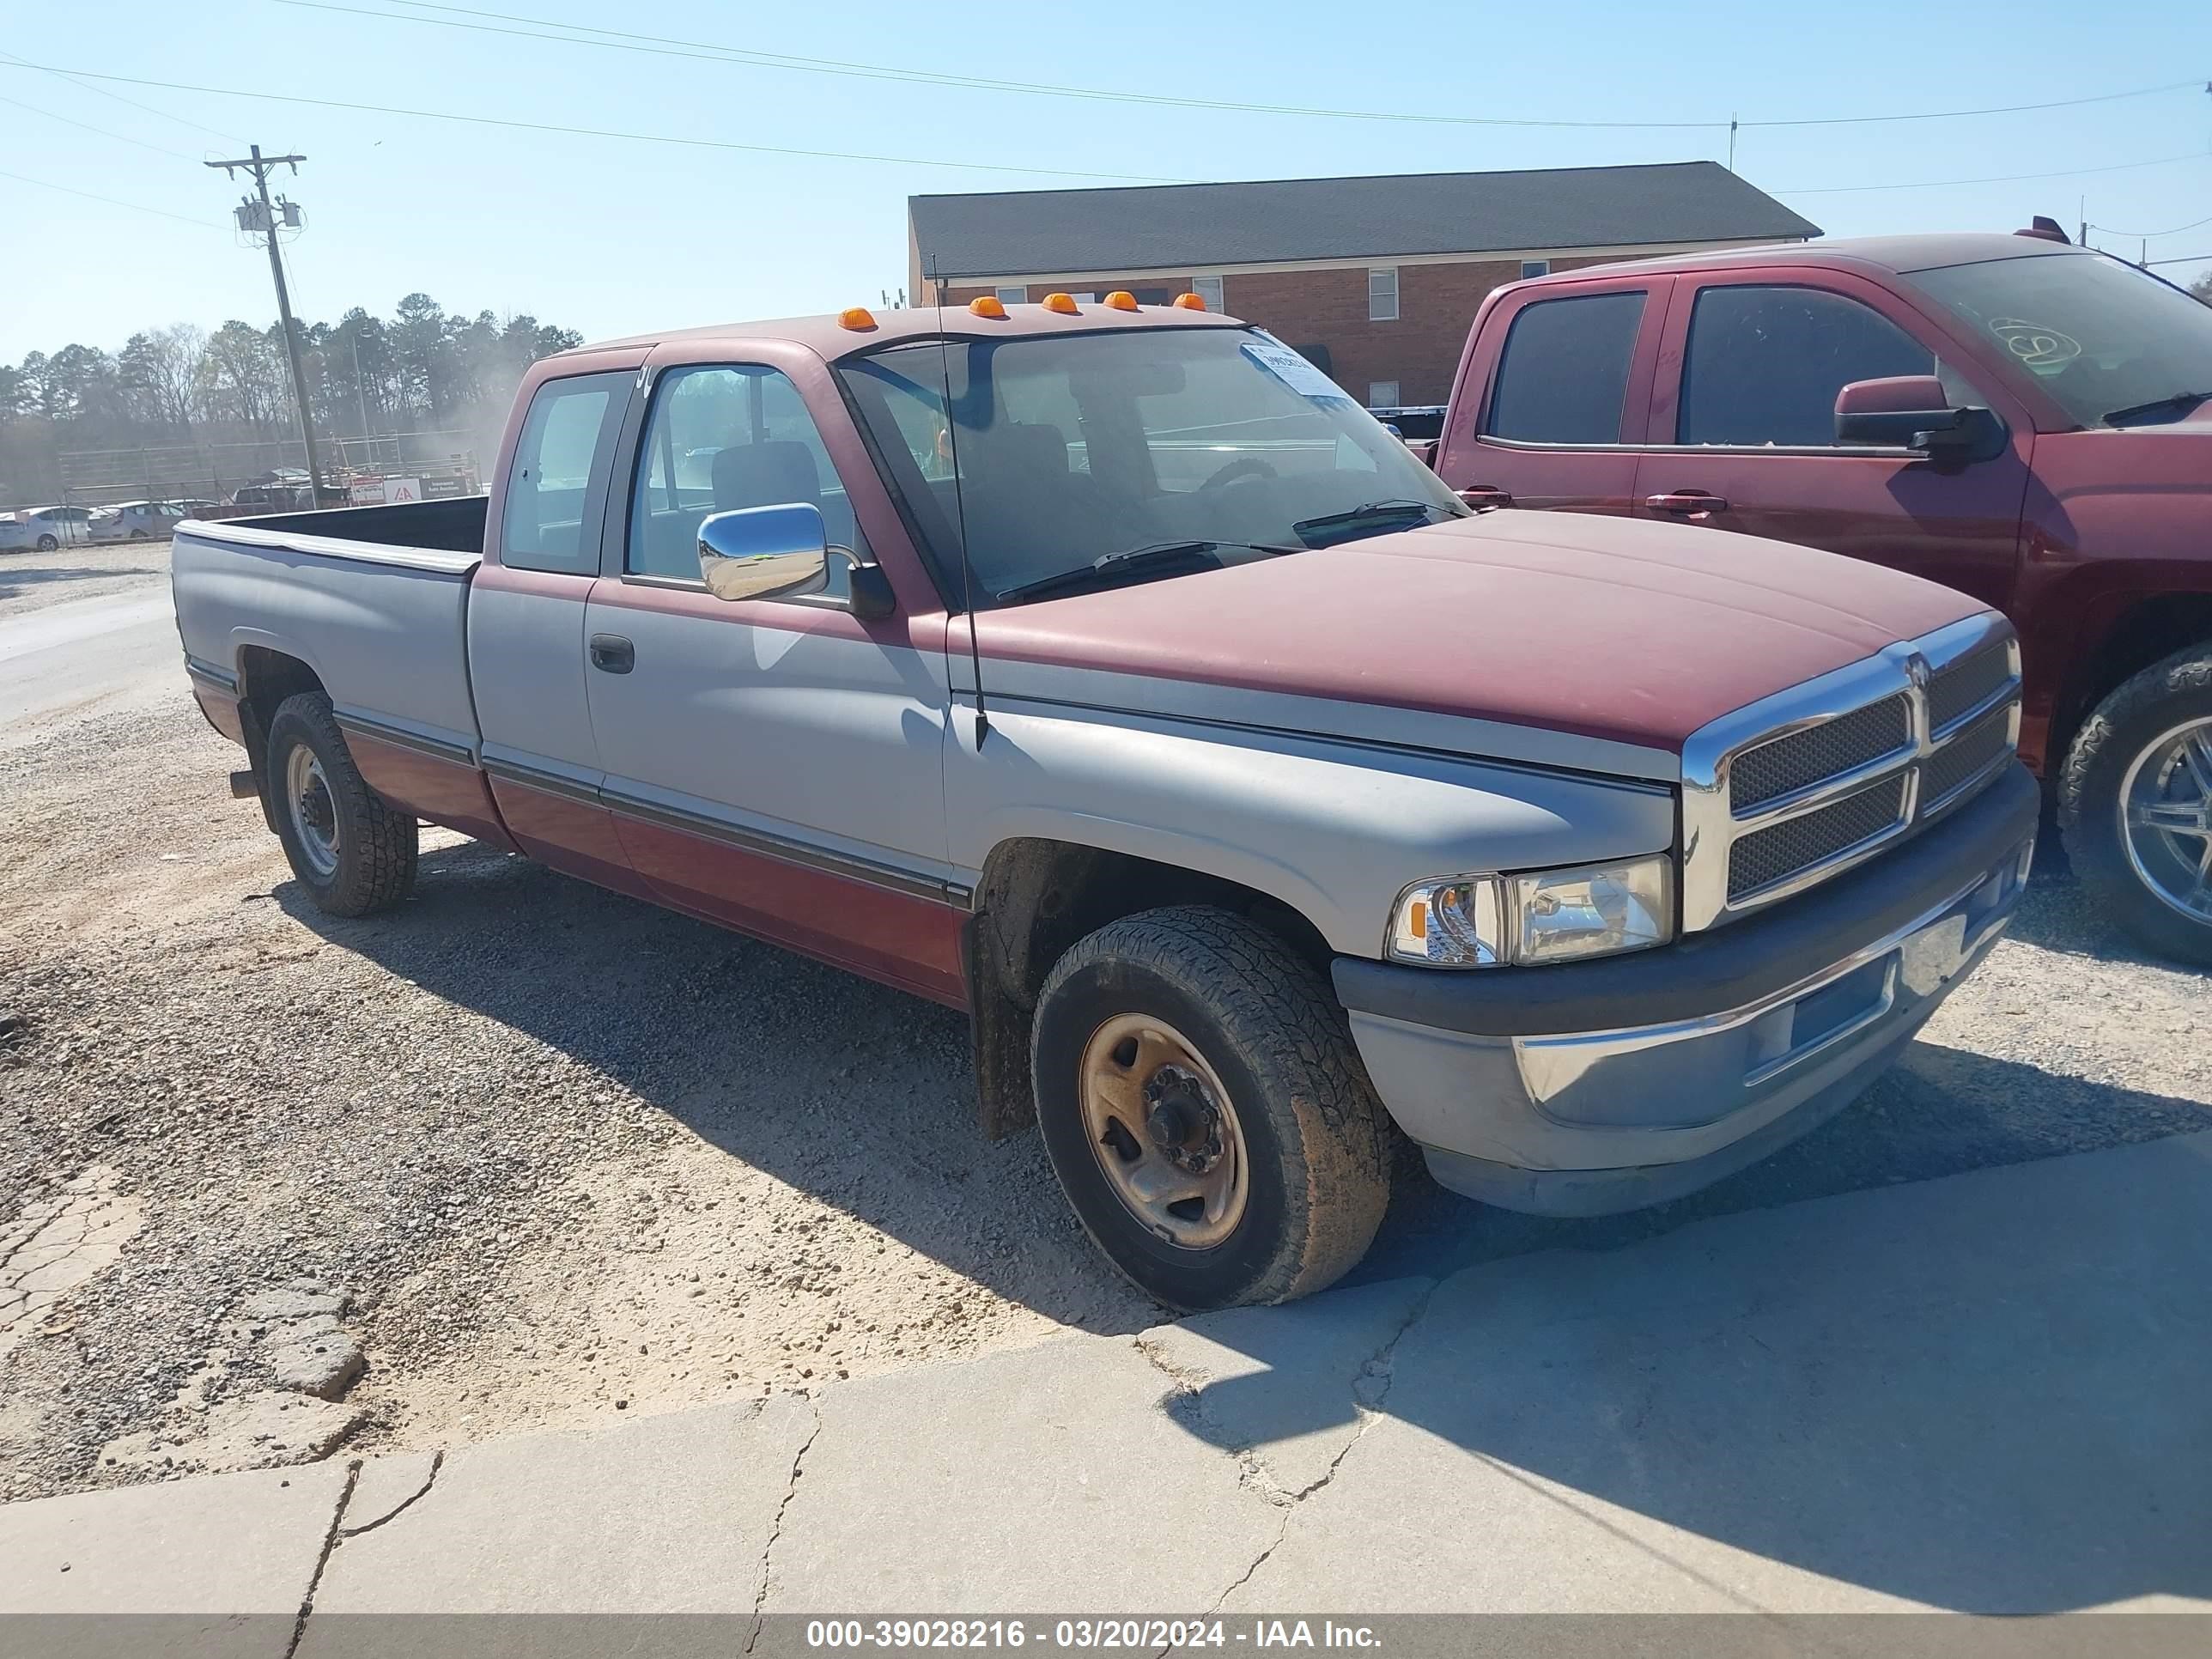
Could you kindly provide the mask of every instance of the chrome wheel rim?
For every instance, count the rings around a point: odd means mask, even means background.
[[[2129,768],[2119,791],[2122,836],[2128,857],[2138,878],[2162,902],[2193,921],[2212,926],[2212,717],[2179,725],[2148,743]]]
[[[334,799],[319,757],[306,744],[295,744],[288,757],[286,767],[286,798],[295,838],[308,865],[319,878],[328,878],[337,872],[341,845]]]
[[[1117,1015],[1099,1026],[1086,1043],[1080,1066],[1082,1104],[1087,1140],[1110,1189],[1146,1230],[1174,1247],[1194,1250],[1213,1248],[1232,1234],[1244,1214],[1249,1195],[1249,1162],[1243,1133],[1227,1090],[1201,1053],[1173,1027],[1148,1015]]]

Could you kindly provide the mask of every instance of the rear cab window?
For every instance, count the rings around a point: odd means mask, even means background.
[[[501,514],[501,562],[508,568],[580,575],[596,575],[599,565],[599,504],[635,372],[622,370],[547,380],[536,391],[510,461]]]
[[[1649,297],[1645,289],[1635,289],[1537,300],[1522,305],[1510,321],[1493,383],[1481,435],[1525,443],[1576,446],[1614,445],[1623,441],[1632,368]]]

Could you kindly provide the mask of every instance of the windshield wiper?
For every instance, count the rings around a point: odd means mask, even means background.
[[[1438,503],[1409,499],[1381,501],[1366,503],[1347,511],[1320,516],[1295,523],[1291,528],[1298,534],[1358,526],[1371,522],[1381,525],[1419,515],[1425,520],[1432,513],[1443,513],[1449,516],[1461,516]]]
[[[1000,602],[1049,596],[1055,593],[1113,586],[1127,580],[1139,580],[1165,567],[1188,564],[1224,548],[1245,548],[1273,556],[1306,551],[1306,548],[1213,539],[1194,539],[1151,544],[1105,554],[1088,564],[1016,586],[995,595]]]
[[[2185,391],[2106,413],[2101,418],[2106,424],[2116,427],[2125,426],[2148,417],[2171,412],[2171,418],[2179,420],[2208,401],[2212,401],[2212,392]]]

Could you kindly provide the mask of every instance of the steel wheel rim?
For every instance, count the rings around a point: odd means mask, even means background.
[[[1085,1046],[1079,1073],[1085,1138],[1109,1189],[1145,1229],[1175,1248],[1197,1251],[1216,1247],[1231,1236],[1243,1218],[1249,1192],[1249,1155],[1229,1092],[1204,1054],[1171,1026],[1151,1016],[1125,1013],[1101,1024]]]
[[[319,760],[306,744],[295,744],[288,757],[286,769],[286,796],[291,824],[305,860],[318,877],[327,878],[337,872],[341,846],[334,799]]]
[[[2140,882],[2169,908],[2199,924],[2212,925],[2212,717],[2186,721],[2153,738],[2131,763],[2119,790],[2120,829],[2127,857]]]

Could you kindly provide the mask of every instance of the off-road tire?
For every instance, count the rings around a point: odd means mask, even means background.
[[[2200,966],[2212,966],[2212,926],[2192,921],[2146,886],[2130,861],[2122,834],[2120,788],[2130,768],[2144,749],[2177,725],[2196,718],[2212,718],[2212,648],[2197,644],[2139,672],[2105,698],[2076,734],[2057,781],[2058,822],[2069,862],[2099,910],[2110,916],[2147,949],[2166,957]]]
[[[283,701],[270,723],[264,786],[270,793],[270,808],[293,872],[319,909],[331,915],[357,918],[390,908],[406,900],[415,883],[419,854],[418,826],[414,817],[391,806],[362,778],[325,697],[318,692],[301,692]],[[318,874],[299,843],[289,805],[283,798],[289,755],[300,744],[309,748],[319,762],[337,822],[340,841],[336,871],[326,878]]]
[[[1286,1301],[1327,1287],[1364,1256],[1387,1210],[1393,1132],[1359,1060],[1342,1012],[1321,975],[1266,929],[1224,910],[1178,906],[1144,912],[1111,923],[1073,945],[1048,975],[1032,1024],[1032,1057],[1038,1120],[1048,1153],[1067,1199],[1095,1243],[1123,1274],[1158,1301],[1182,1311]],[[1202,1250],[1176,1247],[1146,1229],[1116,1195],[1088,1142],[1080,1097],[1082,1054],[1092,1034],[1109,1019],[1126,1013],[1150,1014],[1169,1022],[1202,1053],[1227,1089],[1244,1137],[1250,1187],[1242,1221],[1220,1243]]]

